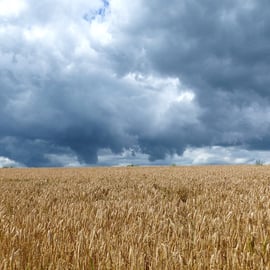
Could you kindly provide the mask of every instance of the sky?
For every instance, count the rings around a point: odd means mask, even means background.
[[[173,0],[169,1],[155,0],[151,1],[135,0],[78,0],[74,1],[56,0],[0,0],[0,166],[38,167],[71,166],[115,166],[131,164],[150,165],[176,164],[183,165],[212,164],[252,164],[258,159],[270,164],[270,4],[269,0]]]

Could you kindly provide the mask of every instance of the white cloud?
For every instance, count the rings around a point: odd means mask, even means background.
[[[0,168],[5,167],[23,167],[23,165],[17,162],[6,157],[0,156]]]
[[[187,148],[184,152],[182,156],[175,157],[181,165],[182,163],[198,165],[203,164],[254,164],[258,160],[262,160],[269,165],[270,161],[270,151],[249,150],[239,147],[231,147],[211,146],[213,147],[193,148]]]
[[[90,35],[93,40],[103,46],[108,45],[111,43],[112,39],[112,35],[109,30],[109,24],[106,22],[93,21],[90,25]]]
[[[86,164],[79,161],[77,156],[69,154],[45,154],[45,157],[53,164],[57,166],[66,167],[81,167],[86,166]]]
[[[189,123],[197,123],[200,113],[200,109],[198,105],[195,101],[196,96],[194,92],[183,85],[179,78],[173,77],[165,77],[165,78],[157,76],[138,73],[128,73],[123,79],[136,88],[140,94],[149,100],[148,106],[147,110],[150,112],[149,127],[153,132],[163,129],[165,130],[173,121],[179,125],[183,125]]]
[[[48,42],[48,39],[52,39],[53,37],[53,30],[45,26],[35,26],[35,25],[27,29],[23,30],[23,35],[27,41],[33,42],[35,41],[39,41]]]
[[[0,0],[0,17],[3,16],[4,18],[7,17],[16,17],[20,15],[25,9],[26,11],[27,6],[26,2],[22,0]]]
[[[181,94],[176,97],[176,101],[180,103],[182,102],[186,102],[188,103],[193,101],[195,97],[195,96],[194,92],[188,91],[184,92],[181,93]]]
[[[130,164],[139,165],[157,165],[161,164],[166,165],[174,164],[181,165],[196,165],[219,164],[255,164],[257,160],[261,160],[265,164],[270,164],[270,151],[262,151],[248,150],[238,147],[229,147],[211,146],[213,147],[192,148],[188,147],[184,152],[182,156],[175,154],[171,156],[167,155],[165,160],[157,160],[154,162],[150,162],[148,154],[144,154],[139,151],[135,151],[131,149],[125,149],[123,153],[119,154],[114,154],[108,149],[104,149],[99,151],[98,160],[98,165],[107,165],[122,166]]]
[[[124,166],[132,164],[137,165],[145,165],[150,164],[150,163],[148,159],[148,155],[139,152],[135,153],[135,151],[131,149],[124,149],[123,153],[118,154],[114,154],[110,149],[100,149],[98,153],[98,165],[109,166]]]

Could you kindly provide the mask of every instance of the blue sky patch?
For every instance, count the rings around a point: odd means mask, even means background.
[[[97,16],[104,17],[105,17],[106,13],[107,8],[108,10],[109,5],[109,1],[105,0],[101,1],[103,2],[103,7],[99,8],[99,9],[94,11],[92,10],[88,12],[83,15],[83,19],[89,22],[93,21]]]

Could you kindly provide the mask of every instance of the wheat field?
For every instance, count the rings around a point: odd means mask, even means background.
[[[53,169],[0,169],[0,269],[134,269],[270,269],[270,166],[206,166],[204,167],[156,167]]]

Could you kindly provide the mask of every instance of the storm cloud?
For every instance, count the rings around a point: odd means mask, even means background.
[[[129,2],[121,0],[99,1],[74,1],[70,4],[65,1],[1,0],[0,6],[0,164],[19,164],[27,166],[74,166],[99,164],[112,165],[131,163],[166,164],[174,161],[185,164],[253,162],[252,155],[265,156],[270,147],[269,133],[270,129],[270,13],[270,1],[236,0],[213,1],[209,0],[186,0],[165,2],[160,0],[146,2],[139,0]],[[225,154],[228,158],[222,159]]]

